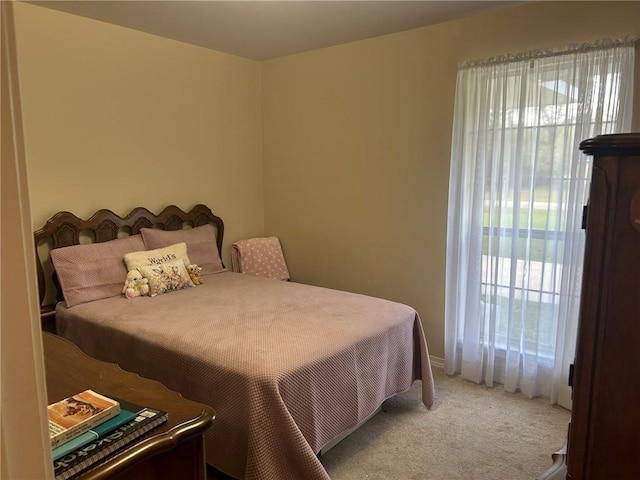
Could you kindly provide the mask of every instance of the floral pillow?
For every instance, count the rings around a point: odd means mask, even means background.
[[[188,273],[183,261],[181,259],[154,265],[140,266],[138,269],[144,278],[148,279],[149,293],[151,297],[173,291],[195,286]]]

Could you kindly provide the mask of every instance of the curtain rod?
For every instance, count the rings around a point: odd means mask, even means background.
[[[571,44],[565,47],[556,49],[552,48],[534,50],[513,54],[507,54],[486,58],[466,61],[459,64],[459,69],[492,65],[522,61],[555,56],[559,56],[574,53],[580,53],[589,51],[610,49],[611,48],[632,46],[640,43],[640,37],[634,35],[630,35],[625,37],[614,39],[600,39],[593,42],[586,42],[578,44]]]

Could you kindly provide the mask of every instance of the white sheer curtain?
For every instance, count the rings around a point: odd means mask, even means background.
[[[584,233],[581,229],[583,207],[587,202],[591,160],[577,149],[580,141],[601,134],[629,131],[631,121],[635,39],[607,40],[557,51],[534,52],[462,65],[458,74],[455,103],[448,213],[445,324],[445,367],[448,375],[459,371],[464,378],[491,386],[494,382],[503,383],[507,391],[520,390],[528,396],[547,395],[556,404],[560,387],[567,384],[568,364],[573,360],[584,251]]]

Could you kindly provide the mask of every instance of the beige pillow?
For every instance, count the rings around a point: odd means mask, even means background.
[[[201,274],[217,273],[225,270],[218,251],[216,240],[216,229],[210,224],[206,224],[197,227],[170,231],[150,228],[143,228],[140,230],[147,249],[153,249],[163,247],[180,242],[185,242],[188,249],[190,261],[202,268]]]
[[[149,295],[152,297],[168,292],[195,286],[190,277],[182,260],[176,260],[154,265],[142,266],[138,268],[144,278],[147,278],[149,282]]]
[[[121,295],[127,272],[127,267],[122,259],[126,253],[146,248],[142,238],[140,234],[104,242],[63,247],[51,250],[51,256],[60,284],[67,307],[99,299]]]
[[[184,262],[185,267],[191,263],[187,255],[187,245],[183,242],[161,248],[150,250],[145,250],[127,253],[124,257],[124,261],[128,271],[138,269],[143,266],[154,265],[159,265],[167,262],[171,262],[177,260]]]

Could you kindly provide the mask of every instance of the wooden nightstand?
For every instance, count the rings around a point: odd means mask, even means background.
[[[40,307],[41,327],[43,331],[55,334],[56,332],[56,310],[55,312],[56,304],[48,304]]]
[[[170,390],[160,383],[120,369],[117,365],[96,360],[88,356],[72,343],[58,336],[43,331],[43,339],[48,397],[48,404],[89,388],[106,395],[121,398],[136,404],[167,411],[169,415],[168,422],[144,435],[136,443],[72,478],[86,480],[112,479],[125,480],[191,479],[206,480],[206,466],[204,452],[204,433],[214,421],[215,413],[211,407],[185,399],[176,392]]]

